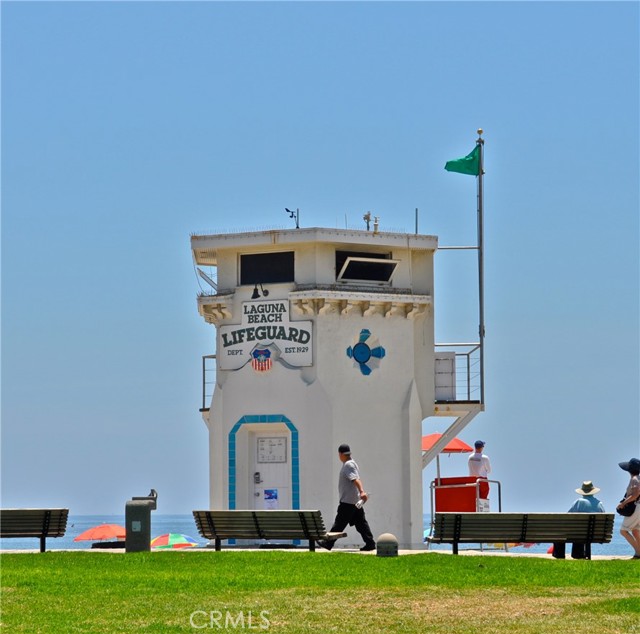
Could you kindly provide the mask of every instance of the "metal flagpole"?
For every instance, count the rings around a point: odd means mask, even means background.
[[[479,169],[477,179],[477,201],[478,263],[479,289],[479,342],[480,346],[479,350],[480,356],[480,402],[484,406],[484,338],[485,334],[484,313],[484,287],[483,236],[483,177],[484,173],[483,164],[483,159],[484,139],[482,139],[483,130],[480,127],[477,131],[479,136],[476,141],[479,151]]]

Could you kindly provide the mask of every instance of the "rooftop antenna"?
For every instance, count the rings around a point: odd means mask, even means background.
[[[364,213],[363,219],[366,223],[366,230],[369,231],[370,229],[371,216],[371,212],[369,210],[365,215]]]
[[[296,224],[296,229],[299,229],[299,208],[297,208],[295,212],[286,208],[285,207],[285,212],[287,212],[292,219],[295,218]]]

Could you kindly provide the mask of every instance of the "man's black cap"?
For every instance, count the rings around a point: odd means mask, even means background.
[[[338,449],[338,452],[342,454],[351,454],[350,446],[347,444],[341,444]]]

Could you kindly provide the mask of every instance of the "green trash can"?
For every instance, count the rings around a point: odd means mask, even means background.
[[[157,492],[152,488],[149,496],[133,497],[131,501],[126,502],[125,509],[125,527],[126,531],[125,544],[125,548],[126,552],[149,552],[151,548],[150,544],[151,540],[151,511],[157,509]]]

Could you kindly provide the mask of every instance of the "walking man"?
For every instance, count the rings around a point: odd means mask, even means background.
[[[354,526],[366,544],[359,550],[364,551],[373,551],[377,547],[365,515],[363,505],[369,497],[365,491],[360,477],[358,465],[351,457],[351,451],[349,445],[341,444],[338,449],[339,458],[342,464],[339,476],[339,504],[336,517],[330,532],[342,532],[349,525]],[[333,548],[335,541],[324,540],[317,543],[322,547],[329,550]]]

